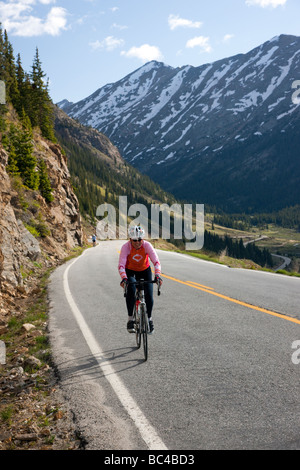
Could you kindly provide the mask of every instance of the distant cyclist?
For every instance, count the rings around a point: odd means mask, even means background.
[[[96,246],[96,236],[94,233],[92,236],[92,240],[93,246]]]
[[[120,254],[118,268],[122,280],[120,284],[124,289],[125,283],[129,283],[143,279],[146,281],[152,281],[152,276],[149,257],[154,266],[155,272],[155,281],[161,285],[162,281],[160,277],[161,271],[161,265],[157,253],[150,242],[143,240],[145,233],[143,228],[139,226],[130,226],[128,232],[130,240],[123,245]],[[127,329],[129,333],[134,333],[133,313],[135,297],[135,286],[128,284],[126,300],[128,315]],[[149,321],[149,329],[151,334],[154,330],[154,326],[152,318],[153,300],[153,284],[145,284],[145,299]]]

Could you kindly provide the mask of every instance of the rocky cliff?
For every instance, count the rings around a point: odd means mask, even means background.
[[[47,204],[39,192],[26,189],[17,177],[11,178],[6,171],[8,154],[0,144],[0,326],[4,324],[9,312],[15,304],[15,299],[28,296],[36,287],[36,277],[45,269],[56,265],[68,255],[71,249],[83,244],[84,237],[80,218],[78,201],[73,191],[66,159],[59,146],[48,141],[35,134],[34,139],[34,153],[37,158],[45,161],[50,178],[54,200]]]

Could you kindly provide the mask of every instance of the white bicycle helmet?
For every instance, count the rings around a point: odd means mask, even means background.
[[[145,235],[145,233],[144,229],[140,226],[130,226],[128,230],[128,235],[130,239],[134,240],[143,239]]]

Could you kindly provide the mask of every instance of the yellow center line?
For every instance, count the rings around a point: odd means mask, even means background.
[[[195,283],[191,281],[182,281],[176,278],[163,274],[161,276],[174,281],[194,288],[210,294],[226,300],[240,305],[249,308],[283,319],[300,325],[300,320],[286,315],[280,314],[276,312],[247,303],[216,292],[210,287],[200,285],[202,284]]]
[[[183,284],[188,285],[192,287],[200,287],[204,289],[214,290],[214,288],[210,287],[197,283],[193,281],[180,281],[180,280],[173,277],[162,274],[161,275],[161,276],[169,279]]]
[[[193,281],[182,281],[176,278],[169,276],[165,274],[161,274],[161,277],[163,277],[188,286],[202,291],[226,300],[248,308],[268,314],[291,322],[300,325],[300,320],[286,315],[282,314],[263,308],[241,301],[219,293],[214,291],[214,288],[202,285],[197,283]]]
[[[215,289],[212,287],[206,286],[193,281],[187,281],[187,283],[193,287],[196,286],[200,287],[214,291]]]

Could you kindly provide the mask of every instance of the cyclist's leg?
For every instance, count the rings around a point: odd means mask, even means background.
[[[135,292],[136,288],[135,285],[129,284],[127,289],[126,304],[127,306],[128,316],[132,316],[133,315],[133,311],[135,299]],[[130,284],[131,283],[136,281],[136,280],[132,271],[128,270],[126,270],[127,278]]]
[[[145,284],[145,299],[147,310],[148,318],[151,318],[152,314],[153,304],[154,303],[153,298],[153,284]],[[145,280],[148,281],[152,281],[152,274],[150,266],[147,270],[143,271],[143,275]]]
[[[127,327],[128,331],[133,332],[134,332],[133,317],[133,312],[135,300],[135,293],[136,287],[133,285],[129,284],[127,289],[126,302],[127,309],[128,315]],[[129,282],[130,283],[135,281],[134,273],[130,270],[126,270],[127,278]]]
[[[152,317],[153,303],[154,303],[153,298],[153,284],[145,284],[145,299],[149,324],[149,331],[151,334],[154,330],[154,326]],[[150,266],[149,268],[141,273],[141,277],[145,279],[144,280],[148,281],[152,281],[152,274]]]

